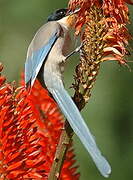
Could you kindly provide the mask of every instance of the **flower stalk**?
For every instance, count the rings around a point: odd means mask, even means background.
[[[62,130],[62,131],[58,145],[56,151],[50,173],[48,177],[48,180],[55,180],[60,179],[61,172],[62,166],[63,166],[67,151],[71,143],[72,139],[73,132],[69,124],[68,123],[67,119],[65,122],[65,125],[63,129]]]
[[[73,87],[75,90],[74,99],[76,103],[80,110],[84,108],[85,105],[88,101],[91,95],[91,90],[96,80],[96,78],[98,74],[100,66],[100,61],[103,55],[103,53],[101,53],[103,50],[105,46],[105,42],[102,40],[106,33],[104,30],[105,28],[105,24],[101,23],[102,17],[103,19],[102,10],[95,6],[93,6],[86,15],[86,20],[85,29],[82,38],[82,42],[83,44],[80,55],[80,61],[78,65],[76,67],[75,84],[74,82]]]

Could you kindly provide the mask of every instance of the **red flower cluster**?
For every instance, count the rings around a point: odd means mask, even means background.
[[[2,76],[0,76],[0,179],[8,179],[12,180],[31,179],[44,180],[48,179],[48,175],[53,161],[54,156],[61,132],[61,128],[63,127],[63,118],[59,111],[57,106],[53,99],[49,97],[47,90],[42,89],[40,83],[36,82],[29,96],[27,92],[24,87],[21,87],[16,89],[14,85],[9,83],[5,84],[5,78]],[[79,180],[79,173],[76,173],[77,169],[74,165],[75,164],[74,155],[72,147],[70,147],[66,156],[60,179],[65,180]],[[0,64],[0,70],[2,70],[2,66]]]
[[[106,57],[102,59],[103,61],[108,60],[115,60],[119,61],[120,64],[126,64],[125,57],[125,55],[128,55],[128,51],[127,51],[126,47],[128,44],[128,40],[131,38],[126,27],[127,23],[129,23],[129,19],[128,14],[129,16],[128,8],[125,2],[132,4],[133,4],[133,2],[129,1],[119,0],[116,1],[112,0],[113,1],[104,0],[102,8],[105,16],[105,20],[107,31],[107,32],[104,38],[107,44],[107,47],[105,48],[104,49],[105,54],[104,54]],[[113,59],[111,56],[111,59],[109,55],[113,55]]]
[[[133,5],[133,1],[131,0],[70,0],[68,5],[70,10],[72,10],[72,11],[76,9],[76,8],[80,8],[81,10],[79,12],[80,17],[82,14],[82,18],[85,18],[85,11],[90,9],[94,5],[102,8],[105,14],[106,15],[116,17],[117,21],[119,18],[123,21],[122,19],[127,17],[123,17],[125,16],[124,11],[127,11],[128,13],[128,7],[127,9],[126,3]],[[84,13],[84,17],[83,15]]]
[[[79,8],[80,8],[80,12],[79,10],[78,15],[76,26],[76,31],[78,35],[81,30],[82,26],[88,22],[92,20],[87,17],[91,18],[88,15],[91,8],[95,7],[102,10],[101,18],[99,23],[104,24],[105,24],[105,26],[104,31],[105,35],[102,40],[105,44],[105,47],[102,52],[103,54],[101,61],[112,60],[117,60],[120,64],[124,64],[126,65],[125,55],[129,54],[126,48],[128,44],[128,40],[131,38],[126,27],[127,23],[129,23],[129,16],[128,7],[126,3],[131,4],[133,5],[133,1],[129,0],[78,0],[70,0],[69,3],[69,9],[73,11],[74,9]]]

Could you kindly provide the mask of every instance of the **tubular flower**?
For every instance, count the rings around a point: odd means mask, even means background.
[[[76,35],[82,32],[81,40],[83,45],[80,55],[80,62],[76,69],[76,75],[74,87],[76,91],[74,98],[79,97],[79,102],[80,106],[84,106],[88,100],[90,96],[90,89],[92,88],[97,76],[100,65],[101,62],[109,60],[113,60],[117,61],[121,64],[127,65],[126,57],[129,53],[127,49],[128,42],[131,37],[126,26],[129,22],[129,16],[128,7],[126,3],[133,4],[132,0],[74,0],[69,0],[69,10],[73,11],[78,8],[80,8],[76,24]],[[83,25],[84,27],[82,31]]]
[[[40,83],[36,82],[29,96],[24,87],[16,88],[14,84],[5,83],[5,78],[2,76],[0,76],[0,179],[18,180],[25,179],[40,179],[47,180],[50,169],[51,168],[54,156],[61,132],[61,128],[63,127],[63,118],[57,107],[56,103],[49,96],[47,91],[42,89]],[[68,150],[61,174],[60,179],[65,180],[79,179],[79,173],[76,173],[78,167],[74,166],[75,163],[73,150],[71,145]],[[0,70],[2,70],[2,66],[0,64]]]

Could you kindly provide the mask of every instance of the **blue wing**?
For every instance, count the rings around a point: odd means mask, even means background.
[[[26,84],[30,83],[31,87],[32,87],[42,65],[45,61],[51,49],[58,38],[62,29],[60,25],[56,22],[50,22],[42,26],[36,34],[31,43],[28,49],[27,58],[25,65],[25,82]]]
[[[50,51],[52,47],[57,39],[58,38],[57,33],[53,34],[52,36],[46,45],[45,44],[42,48],[37,51],[33,52],[32,56],[26,61],[25,66],[25,81],[27,84],[30,80],[31,83],[31,87],[33,85],[36,78],[42,65]]]
[[[72,128],[79,138],[89,153],[96,165],[99,170],[104,177],[108,177],[111,172],[111,168],[109,164],[105,158],[102,155],[100,151],[97,146],[94,138],[84,121],[78,109],[71,98],[67,92],[64,88],[63,85],[60,80],[57,79],[56,82],[55,87],[49,88],[49,90],[58,104],[61,110],[69,122]]]

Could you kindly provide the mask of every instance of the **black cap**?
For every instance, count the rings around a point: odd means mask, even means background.
[[[67,8],[61,8],[63,9],[59,9],[57,10],[48,17],[47,21],[56,21],[61,19],[66,16],[66,14],[68,10]]]

